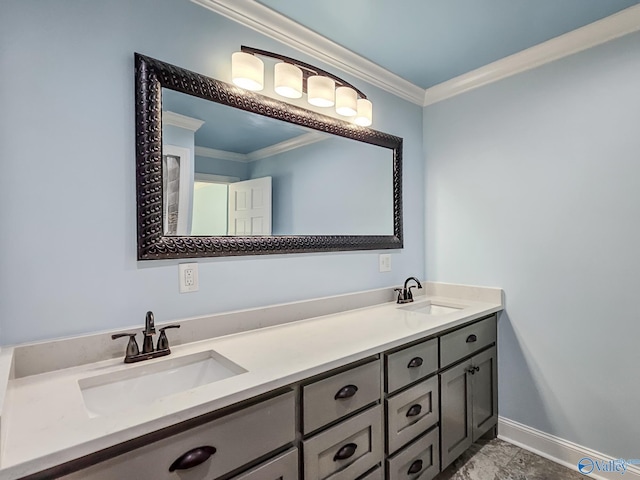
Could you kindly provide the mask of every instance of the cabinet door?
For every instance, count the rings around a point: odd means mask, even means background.
[[[473,440],[474,442],[489,430],[497,424],[498,415],[497,408],[497,367],[496,348],[493,347],[488,350],[477,355],[472,358],[472,364],[474,368],[474,372],[471,376],[473,403],[472,411],[473,423]]]
[[[450,464],[472,444],[472,405],[471,378],[470,372],[471,366],[471,359],[440,374],[441,408],[441,469],[445,469]]]

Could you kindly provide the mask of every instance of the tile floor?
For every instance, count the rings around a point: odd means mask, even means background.
[[[586,478],[578,472],[565,467],[499,439],[489,439],[482,438],[433,480],[582,480]]]

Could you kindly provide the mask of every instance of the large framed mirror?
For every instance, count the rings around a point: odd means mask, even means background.
[[[139,260],[402,248],[402,138],[303,109],[140,54],[135,54],[136,110],[136,169]]]

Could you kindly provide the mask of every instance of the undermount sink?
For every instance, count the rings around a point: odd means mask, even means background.
[[[465,307],[457,306],[453,306],[438,304],[433,303],[429,301],[423,301],[425,302],[414,303],[404,306],[398,308],[408,311],[413,312],[419,313],[427,315],[443,315],[455,312],[460,310]]]
[[[180,357],[166,357],[148,364],[126,367],[116,372],[89,377],[79,380],[79,385],[87,411],[91,417],[112,414],[134,406],[147,405],[162,397],[182,392],[244,373],[247,371],[214,351],[210,350]]]

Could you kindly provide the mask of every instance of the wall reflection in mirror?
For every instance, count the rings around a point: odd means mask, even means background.
[[[163,189],[163,212],[164,236],[327,235],[394,235],[393,188],[393,150],[322,132],[206,100],[162,87]]]

